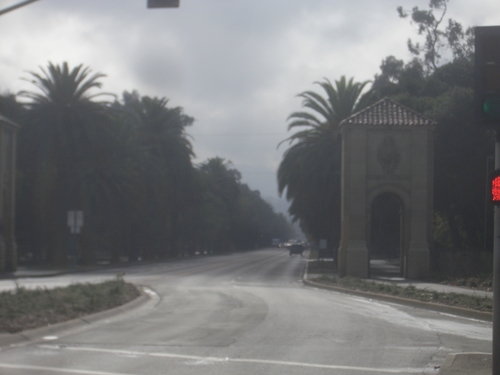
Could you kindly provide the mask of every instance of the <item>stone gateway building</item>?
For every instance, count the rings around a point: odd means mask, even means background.
[[[341,195],[341,236],[338,256],[340,276],[370,277],[371,261],[382,259],[399,267],[400,276],[413,279],[420,278],[428,274],[430,269],[430,255],[429,244],[432,237],[433,193],[433,133],[435,122],[398,103],[386,98],[345,119],[340,125],[340,132],[342,139]]]
[[[17,264],[17,248],[15,238],[14,212],[15,194],[15,173],[16,137],[19,126],[15,123],[0,115],[0,212],[0,273],[15,271]]]

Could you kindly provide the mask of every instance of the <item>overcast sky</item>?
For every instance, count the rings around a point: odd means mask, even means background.
[[[312,83],[326,77],[333,81],[344,74],[359,81],[373,79],[383,58],[392,55],[408,61],[406,42],[409,37],[417,39],[415,30],[408,21],[399,18],[395,9],[400,5],[409,9],[415,6],[426,8],[429,0],[181,0],[179,9],[146,9],[146,0],[41,0],[0,17],[0,91],[13,93],[34,87],[20,79],[50,62],[57,64],[67,61],[72,67],[81,64],[106,75],[102,80],[104,91],[120,95],[124,91],[136,90],[143,95],[169,98],[169,106],[181,106],[187,114],[197,119],[189,129],[198,163],[216,155],[231,161],[242,174],[244,182],[274,204],[277,196],[276,171],[287,144],[277,149],[278,143],[288,137],[286,119],[290,113],[300,109],[301,101],[295,95],[303,91],[320,88]],[[466,26],[500,25],[500,2],[496,0],[450,0],[448,15]],[[0,0],[1,10],[21,0]]]

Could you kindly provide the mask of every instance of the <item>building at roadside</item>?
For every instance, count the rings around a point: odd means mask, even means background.
[[[370,277],[370,264],[374,259],[383,258],[400,267],[400,275],[407,278],[418,279],[430,273],[430,246],[432,235],[433,193],[433,134],[435,126],[434,121],[388,98],[385,98],[342,121],[340,125],[340,132],[342,139],[341,196],[341,237],[339,249],[339,275],[366,278]]]
[[[15,271],[17,266],[17,247],[15,239],[15,189],[16,153],[16,138],[19,125],[0,114],[0,213],[0,273]]]

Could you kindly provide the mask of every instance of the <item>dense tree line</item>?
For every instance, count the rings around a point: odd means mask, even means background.
[[[492,132],[475,123],[473,111],[473,30],[445,17],[449,0],[430,0],[428,9],[413,8],[408,11],[401,7],[397,9],[400,17],[409,19],[424,40],[422,44],[408,39],[408,48],[413,57],[408,63],[393,56],[385,57],[370,86],[367,82],[356,83],[353,79],[348,81],[343,77],[333,85],[327,80],[318,83],[324,89],[326,97],[312,91],[299,94],[303,101],[304,111],[292,113],[289,118],[289,129],[302,128],[288,139],[291,143],[279,167],[278,178],[280,191],[291,201],[290,212],[311,239],[330,238],[333,249],[338,246],[340,223],[339,201],[340,147],[336,127],[341,120],[377,100],[388,97],[437,121],[434,143],[434,238],[436,246],[457,249],[472,249],[491,248],[492,213],[491,205],[487,204],[487,190],[486,186],[488,158],[493,156],[494,138]],[[315,174],[315,179],[309,176],[309,172]]]
[[[487,190],[486,186],[488,158],[493,156],[494,148],[494,134],[489,130],[481,127],[475,120],[473,111],[474,83],[474,48],[473,29],[464,27],[450,18],[445,24],[448,0],[430,0],[429,9],[424,10],[414,7],[409,13],[398,7],[399,15],[404,18],[410,17],[419,34],[425,35],[425,41],[422,45],[408,40],[408,46],[415,59],[407,63],[392,56],[385,59],[381,66],[381,73],[374,78],[373,87],[379,97],[389,96],[438,122],[435,133],[434,162],[434,234],[436,246],[457,249],[472,249],[491,248],[492,228],[491,205],[487,204]]]
[[[124,92],[121,99],[100,91],[102,74],[94,74],[82,65],[72,68],[65,63],[58,65],[50,64],[39,73],[32,72],[27,80],[35,85],[34,91],[21,92],[17,95],[0,95],[0,112],[23,126],[18,134],[17,191],[17,239],[20,256],[39,262],[44,261],[63,266],[71,262],[91,264],[100,259],[115,261],[122,259],[162,259],[198,253],[217,253],[269,246],[273,237],[288,238],[292,231],[283,215],[275,213],[270,205],[241,181],[240,173],[229,162],[217,157],[198,165],[193,164],[194,151],[186,130],[195,121],[179,107],[169,107],[167,99],[140,95],[136,92]],[[71,234],[67,224],[69,210],[81,210],[84,214],[84,225],[80,234]]]

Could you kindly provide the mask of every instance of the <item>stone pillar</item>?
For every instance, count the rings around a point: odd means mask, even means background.
[[[5,266],[7,272],[14,272],[17,267],[17,245],[15,235],[15,185],[16,163],[16,129],[6,129],[6,143],[8,143],[6,161],[6,175],[10,177],[6,181],[5,191],[6,195],[5,200],[6,200],[4,210],[5,214],[5,218],[4,222],[5,226],[4,230],[4,234],[6,245],[6,261]]]
[[[343,120],[339,126],[342,139],[341,226],[341,238],[339,252],[339,275],[344,276],[369,277],[369,228],[370,224],[369,207],[378,194],[387,193],[394,193],[404,202],[401,226],[402,236],[401,257],[404,276],[408,278],[422,278],[430,272],[430,258],[429,243],[432,237],[433,151],[433,130],[436,123],[412,110],[389,99],[385,98]]]
[[[407,257],[406,277],[412,279],[416,279],[424,277],[429,274],[430,270],[429,233],[429,218],[432,213],[432,176],[430,173],[433,168],[429,168],[432,152],[430,138],[428,134],[428,129],[414,129],[412,133],[411,162],[412,171],[411,190],[411,195],[412,207],[410,215],[410,242]]]
[[[0,115],[0,272],[12,272],[16,270],[17,264],[17,246],[15,238],[15,187],[16,157],[16,136],[19,126],[11,121]]]
[[[342,177],[341,220],[341,226],[342,230],[339,251],[339,274],[342,276],[351,276],[365,278],[369,277],[369,257],[366,238],[367,234],[366,223],[366,146],[367,136],[365,130],[357,128],[344,129],[342,135]]]

